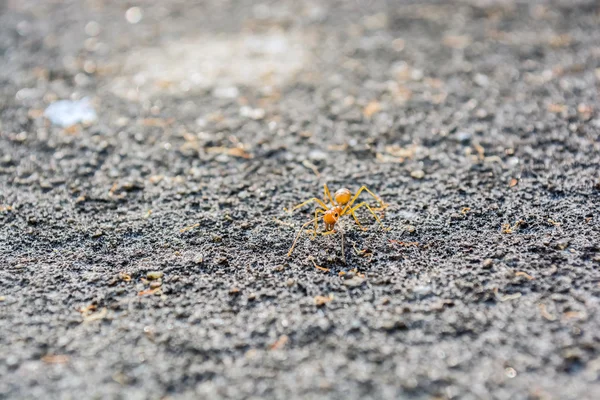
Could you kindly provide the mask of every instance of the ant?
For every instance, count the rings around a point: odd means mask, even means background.
[[[324,187],[325,202],[315,197],[308,200],[293,207],[290,211],[290,213],[312,202],[318,203],[319,207],[315,211],[314,218],[307,222],[300,228],[290,249],[287,255],[291,256],[293,251],[300,236],[305,227],[314,222],[313,238],[318,234],[318,221],[322,218],[325,225],[325,230],[321,235],[327,235],[337,233],[334,229],[336,224],[341,217],[347,214],[351,214],[357,224],[363,231],[367,230],[360,222],[355,214],[356,210],[362,207],[366,207],[380,225],[382,229],[387,230],[375,212],[386,208],[389,205],[385,203],[379,197],[369,190],[366,186],[362,186],[353,196],[350,190],[346,188],[342,188],[336,191],[332,196],[326,183]],[[362,202],[353,206],[353,205],[363,191],[365,191],[376,199],[380,204],[378,208],[373,208],[366,202]],[[344,239],[342,230],[342,254],[345,262],[344,247]],[[330,206],[326,205],[329,200]]]

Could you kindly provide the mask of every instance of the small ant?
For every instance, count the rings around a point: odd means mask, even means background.
[[[314,228],[313,233],[315,237],[318,233],[318,222],[321,217],[325,225],[325,230],[321,235],[326,235],[336,233],[334,229],[336,224],[340,218],[348,213],[352,215],[357,224],[362,230],[366,231],[368,229],[361,225],[355,213],[356,210],[362,207],[366,207],[383,229],[387,230],[382,223],[379,217],[375,214],[374,210],[384,210],[388,205],[366,187],[362,186],[353,197],[350,190],[346,188],[342,188],[335,192],[333,198],[326,183],[324,187],[325,202],[320,199],[314,197],[293,207],[290,212],[300,208],[312,202],[318,203],[319,207],[315,211],[315,217],[303,225],[298,232],[292,245],[287,255],[290,257],[302,232],[307,225],[314,223]],[[369,206],[366,202],[362,202],[354,206],[353,205],[359,196],[364,190],[379,202],[380,206],[374,209]],[[344,240],[342,231],[342,255],[345,261],[344,248]],[[332,206],[326,205],[327,199]]]

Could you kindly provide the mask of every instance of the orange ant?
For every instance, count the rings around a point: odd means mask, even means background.
[[[351,214],[359,227],[364,231],[368,230],[359,221],[355,213],[358,208],[366,207],[383,229],[387,230],[384,226],[379,217],[375,214],[375,210],[384,210],[389,205],[382,201],[379,197],[369,190],[366,186],[362,186],[353,197],[350,190],[346,188],[342,188],[335,192],[332,197],[327,185],[325,183],[324,188],[325,202],[320,199],[314,197],[293,207],[290,211],[291,212],[313,202],[317,203],[320,207],[315,210],[314,218],[307,222],[300,228],[290,249],[287,255],[291,256],[293,251],[300,236],[305,227],[314,222],[314,238],[318,233],[318,222],[321,217],[325,226],[325,230],[322,235],[332,234],[336,232],[334,229],[336,224],[341,217],[347,214]],[[363,191],[365,191],[375,198],[381,204],[376,208],[371,208],[365,201],[353,206],[353,205]],[[345,260],[344,251],[344,240],[342,231],[342,254]],[[326,205],[329,200],[330,206]]]

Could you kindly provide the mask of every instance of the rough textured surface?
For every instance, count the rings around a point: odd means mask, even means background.
[[[371,1],[299,2],[290,0],[257,4],[249,1],[141,2],[141,16],[119,1],[9,1],[0,6],[0,398],[152,398],[412,398],[585,399],[600,391],[599,142],[600,9],[596,1],[516,2],[512,1],[396,2]],[[301,239],[291,259],[285,256],[296,231],[312,215],[309,206],[291,216],[282,209],[313,195],[320,196],[325,181],[333,188],[368,186],[391,205],[385,212],[386,233],[373,224],[363,233],[345,216],[347,265],[342,262],[339,235]],[[88,96],[95,103],[97,123],[65,129],[49,125],[42,111],[55,100]],[[309,256],[330,272],[314,269]]]

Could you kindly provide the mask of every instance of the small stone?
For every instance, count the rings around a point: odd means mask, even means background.
[[[464,144],[468,144],[471,140],[472,136],[471,133],[467,132],[458,132],[456,135],[456,140],[461,143]]]
[[[194,258],[193,262],[198,265],[202,263],[204,259],[203,260],[203,255],[201,254],[199,255],[198,255]]]
[[[342,282],[345,286],[352,287],[357,287],[362,285],[365,280],[365,278],[357,277],[359,276],[354,276],[354,277],[350,279],[346,279]]]
[[[424,178],[425,174],[426,173],[422,170],[415,170],[410,173],[411,177],[415,179],[419,179],[419,180]]]
[[[426,296],[432,292],[432,290],[431,286],[427,285],[422,285],[418,286],[414,286],[412,290],[414,294],[420,297]]]
[[[237,87],[233,86],[228,87],[224,86],[226,87],[218,87],[213,90],[212,94],[214,97],[226,99],[232,99],[238,97],[239,93],[239,91]]]
[[[103,232],[100,230],[96,230],[92,235],[93,238],[95,238],[99,237],[103,235]]]
[[[88,124],[96,121],[98,117],[88,98],[77,101],[63,100],[55,102],[48,106],[44,112],[44,114],[52,123],[66,128],[74,125],[80,123]]]
[[[483,261],[482,266],[484,269],[488,269],[492,268],[493,264],[493,260],[490,258],[488,258]]]
[[[323,151],[318,149],[315,149],[310,151],[308,155],[309,159],[313,160],[314,161],[323,161],[329,158],[327,153]]]
[[[13,369],[17,367],[20,363],[18,358],[17,357],[13,355],[9,355],[5,360],[6,365],[10,368]]]
[[[570,242],[568,239],[561,239],[555,243],[554,247],[559,250],[564,250],[569,246]]]
[[[248,298],[249,301],[254,301],[257,297],[256,293],[250,293],[247,298]]]
[[[11,164],[13,161],[12,157],[9,155],[4,155],[0,160],[0,164],[7,165]]]
[[[478,86],[485,87],[489,85],[489,79],[486,75],[482,74],[476,74],[473,79],[474,81]]]
[[[236,287],[233,287],[229,289],[229,295],[230,295],[234,296],[239,294],[240,293],[240,289]]]
[[[162,282],[159,278],[159,280],[156,280],[150,283],[149,287],[151,288],[149,289],[156,289],[162,286]]]
[[[224,265],[228,263],[228,260],[226,256],[220,256],[215,259],[215,262],[220,265]]]
[[[381,329],[388,331],[401,330],[407,329],[407,324],[400,320],[389,319],[384,321],[383,321],[381,325]]]
[[[132,7],[126,10],[125,17],[128,23],[132,24],[136,24],[140,22],[142,20],[143,16],[142,9],[138,7]]]
[[[404,228],[407,232],[412,233],[414,233],[416,231],[416,227],[412,225],[406,225]]]
[[[45,180],[42,180],[40,183],[40,187],[43,189],[49,190],[47,189],[52,189],[53,186],[52,185],[49,181]]]
[[[286,286],[290,287],[294,285],[295,283],[294,279],[290,278],[286,280]]]
[[[162,278],[164,274],[162,271],[152,271],[147,273],[147,279],[150,280],[157,280]]]

